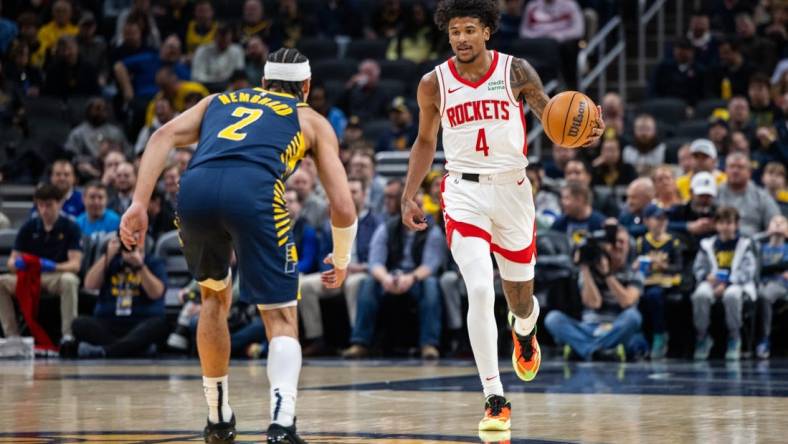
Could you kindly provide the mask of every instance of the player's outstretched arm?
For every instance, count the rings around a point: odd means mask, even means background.
[[[423,212],[416,201],[415,197],[422,182],[431,168],[435,153],[438,132],[440,124],[440,92],[436,74],[432,72],[423,77],[418,85],[417,97],[420,110],[418,135],[411,150],[407,175],[401,203],[403,223],[410,229],[423,230],[427,228]]]
[[[191,108],[178,116],[154,132],[147,144],[142,158],[132,204],[124,214],[119,229],[122,242],[127,246],[133,246],[144,241],[147,225],[147,209],[152,192],[163,170],[170,151],[174,148],[180,146],[186,146],[197,142],[199,138],[202,119],[209,104],[214,96],[212,95],[203,99]]]
[[[324,285],[329,288],[338,288],[342,285],[347,273],[347,268],[350,262],[352,246],[354,242],[357,229],[357,216],[350,192],[346,174],[338,154],[339,150],[336,136],[333,129],[325,118],[310,108],[300,108],[299,113],[299,118],[304,135],[313,152],[321,182],[326,192],[329,201],[331,222],[333,250],[330,256],[325,259],[325,263],[334,265],[333,269],[323,273],[321,279]]]

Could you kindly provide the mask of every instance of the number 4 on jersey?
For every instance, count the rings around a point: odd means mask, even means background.
[[[486,158],[489,154],[489,147],[487,143],[486,136],[484,128],[481,128],[478,133],[477,137],[476,146],[476,152],[482,151]]]

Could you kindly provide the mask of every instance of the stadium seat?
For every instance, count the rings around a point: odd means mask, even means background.
[[[6,265],[12,251],[17,234],[17,229],[4,229],[0,231],[0,273],[7,273],[8,269]]]
[[[709,117],[715,109],[719,108],[723,108],[727,109],[727,101],[723,99],[707,99],[705,100],[699,101],[695,108],[694,118],[699,119],[705,119]]]
[[[35,186],[31,185],[11,184],[4,183],[2,187],[0,187],[0,202],[21,201],[31,203],[33,199],[33,195],[35,191]]]
[[[656,98],[643,101],[637,108],[637,113],[646,113],[652,115],[657,121],[664,122],[672,125],[676,125],[686,118],[686,111],[687,105],[685,101],[675,98]]]
[[[534,38],[530,39],[518,39],[508,42],[501,42],[501,51],[526,60],[537,70],[543,82],[557,78],[559,72],[561,68],[559,45],[557,41],[547,38]]]
[[[397,80],[380,80],[379,85],[379,89],[383,91],[386,98],[388,99],[392,99],[398,96],[404,95],[405,91],[405,86],[403,81]]]
[[[27,202],[21,201],[12,201],[10,202],[3,202],[0,208],[0,210],[10,219],[12,228],[19,228],[29,219],[33,202],[31,201]]]
[[[316,61],[336,58],[338,53],[338,46],[334,40],[323,38],[305,38],[300,40],[297,46],[299,51],[303,54],[313,63]]]
[[[313,77],[322,81],[337,80],[345,82],[354,74],[357,72],[358,65],[358,61],[351,59],[330,59],[328,60],[322,60],[312,64],[312,69]]]
[[[376,173],[384,177],[403,177],[407,172],[409,155],[409,151],[383,151],[376,153]],[[445,162],[444,152],[437,151],[433,160],[432,170],[443,170],[443,166]]]
[[[666,147],[665,158],[665,163],[673,165],[678,164],[678,152],[681,146],[692,141],[692,138],[684,137],[673,137],[665,140]]]
[[[385,58],[389,43],[388,40],[380,39],[376,40],[354,40],[349,43],[346,50],[345,56],[349,58],[360,60],[371,59],[383,59]]]
[[[37,97],[26,97],[23,102],[27,115],[31,118],[36,118],[44,116],[48,116],[54,119],[68,117],[68,109],[65,102],[58,98],[42,96]],[[84,109],[83,111],[81,115],[84,115]]]
[[[388,80],[397,80],[409,85],[414,84],[413,90],[417,83],[417,77],[418,65],[411,61],[407,60],[396,60],[392,61],[386,60],[379,61],[381,69],[381,79]]]
[[[697,119],[693,120],[681,122],[676,128],[674,135],[676,137],[680,137],[693,139],[696,138],[707,137],[709,124],[707,120],[703,119]]]
[[[166,304],[169,306],[174,297],[177,301],[177,292],[191,281],[192,277],[189,272],[185,257],[181,249],[179,238],[177,230],[174,230],[161,235],[155,245],[155,255],[165,261],[165,265],[168,278],[168,288],[165,296]]]
[[[329,103],[335,106],[337,105],[338,101],[340,101],[345,91],[345,81],[341,80],[329,80],[324,82],[326,94],[326,98]]]
[[[389,128],[391,124],[388,119],[375,119],[367,122],[363,124],[363,128],[364,138],[370,142],[374,146],[376,145],[378,140],[385,131]]]

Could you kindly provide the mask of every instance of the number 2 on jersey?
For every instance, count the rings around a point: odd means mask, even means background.
[[[489,147],[487,144],[486,136],[484,128],[480,128],[477,136],[476,147],[476,152],[482,151],[486,158],[489,154]]]
[[[231,114],[234,117],[244,117],[237,122],[226,127],[218,133],[217,137],[235,141],[239,141],[244,140],[247,134],[239,131],[256,121],[263,115],[263,109],[255,109],[243,107],[236,107]]]

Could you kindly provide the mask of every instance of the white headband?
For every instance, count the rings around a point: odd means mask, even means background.
[[[279,63],[267,61],[264,66],[264,79],[269,80],[298,81],[303,81],[311,78],[311,72],[310,65],[308,61],[300,63]]]

